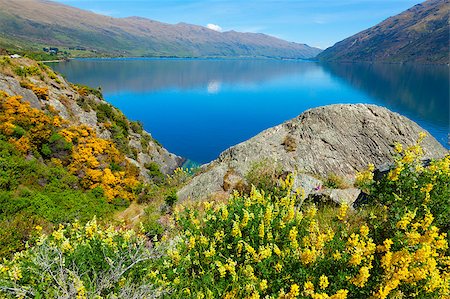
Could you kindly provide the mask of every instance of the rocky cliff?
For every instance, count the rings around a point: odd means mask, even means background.
[[[425,131],[414,122],[385,108],[372,105],[358,104],[356,105],[334,105],[316,108],[306,111],[296,118],[262,132],[249,140],[232,147],[223,152],[217,160],[203,166],[202,171],[178,193],[180,199],[197,199],[204,198],[210,195],[225,195],[237,186],[244,184],[248,173],[256,164],[265,161],[285,172],[296,173],[295,186],[302,186],[307,195],[323,184],[323,179],[332,174],[351,182],[356,172],[367,167],[368,163],[379,165],[389,162],[394,152],[393,145],[396,141],[406,145],[411,145],[417,140],[419,133]],[[444,156],[446,151],[429,133],[422,144],[425,152],[425,157],[434,158]]]
[[[17,95],[22,96],[22,100],[29,102],[32,107],[45,111],[55,109],[60,116],[72,125],[86,125],[94,129],[100,138],[112,140],[120,151],[124,153],[129,161],[140,169],[140,173],[143,179],[149,179],[148,170],[150,164],[156,163],[163,174],[169,174],[183,163],[184,159],[170,153],[155,140],[151,136],[148,132],[144,131],[140,123],[130,121],[118,110],[106,102],[99,91],[85,86],[77,86],[66,81],[61,75],[54,73],[51,69],[44,65],[28,59],[15,59],[3,58],[0,72],[0,89],[12,96]]]

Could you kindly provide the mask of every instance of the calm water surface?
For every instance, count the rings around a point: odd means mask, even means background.
[[[410,118],[426,129],[448,148],[449,122],[449,66],[425,66],[374,64],[319,64],[315,62],[264,60],[122,59],[83,59],[51,65],[55,70],[65,75],[70,81],[102,88],[106,100],[123,111],[130,119],[142,121],[145,128],[170,151],[199,163],[209,162],[217,157],[220,152],[233,145],[246,140],[263,130],[292,118],[309,108],[336,103],[369,103],[384,106]]]

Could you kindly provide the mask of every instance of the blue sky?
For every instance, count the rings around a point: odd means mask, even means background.
[[[229,1],[217,0],[132,0],[125,1],[111,0],[58,0],[56,1],[98,13],[115,17],[140,16],[172,24],[183,22],[205,26],[210,23],[210,27],[225,31],[232,30],[247,32],[258,32],[273,35],[291,41],[304,43],[321,48],[326,48],[347,37],[374,25],[390,16],[397,14],[422,1],[412,0],[274,0],[233,0]]]

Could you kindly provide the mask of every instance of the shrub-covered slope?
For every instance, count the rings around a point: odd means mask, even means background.
[[[160,184],[165,174],[171,173],[183,160],[167,152],[144,131],[139,123],[127,120],[123,114],[102,100],[100,91],[86,87],[71,85],[47,67],[30,60],[13,60],[3,56],[0,60],[0,242],[0,257],[25,248],[26,241],[35,225],[39,225],[50,231],[53,225],[79,220],[85,222],[95,215],[102,219],[110,219],[114,211],[125,208],[131,201],[147,201],[147,191],[151,185]]]
[[[0,264],[0,291],[8,298],[19,296],[46,298],[69,296],[80,298],[115,297],[137,298],[141,296],[179,298],[330,298],[334,299],[359,298],[448,298],[450,289],[450,260],[448,242],[448,222],[450,190],[450,156],[431,162],[427,167],[422,164],[423,151],[420,145],[423,134],[417,144],[404,149],[401,144],[396,144],[395,165],[381,180],[374,181],[373,164],[357,175],[357,185],[368,193],[367,203],[355,211],[346,205],[338,206],[328,203],[316,203],[306,200],[301,189],[294,190],[292,175],[278,182],[278,192],[266,192],[253,188],[249,195],[236,192],[225,202],[202,202],[186,207],[178,206],[173,215],[176,224],[171,233],[163,237],[159,243],[145,243],[145,238],[130,231],[121,231],[99,227],[95,220],[82,227],[76,223],[66,227],[62,226],[50,235],[41,235],[39,226],[31,248]],[[162,256],[151,255],[150,247],[145,244],[151,244]],[[105,283],[102,277],[107,278],[110,284]]]

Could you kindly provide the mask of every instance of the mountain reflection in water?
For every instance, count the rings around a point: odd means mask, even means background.
[[[261,131],[296,116],[309,108],[338,103],[368,103],[381,105],[406,116],[417,122],[448,148],[449,118],[449,70],[447,66],[423,66],[380,64],[320,64],[315,62],[280,60],[163,59],[82,59],[51,65],[55,70],[64,74],[70,81],[95,87],[102,87],[106,100],[123,111],[130,119],[142,121],[146,129],[170,151],[201,163],[209,162],[217,157],[224,149],[250,138]]]

